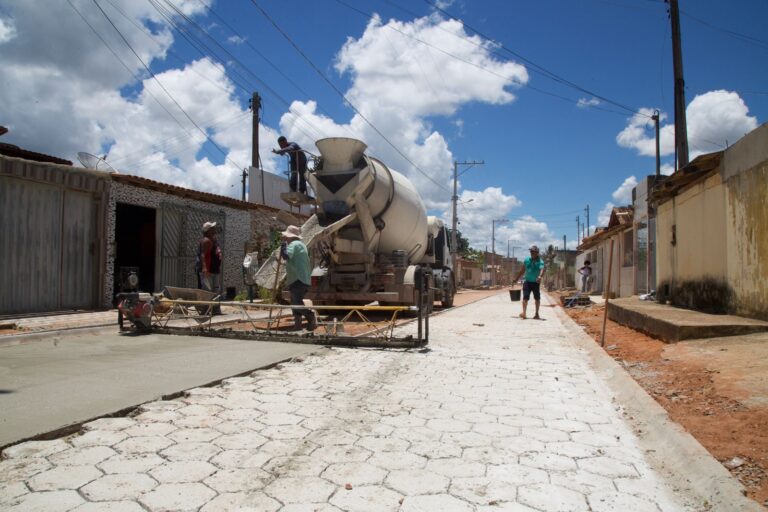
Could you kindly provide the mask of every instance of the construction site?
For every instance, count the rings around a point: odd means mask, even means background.
[[[576,5],[558,0],[555,8],[428,1],[406,7],[395,2],[177,2],[173,0],[68,0],[60,5],[33,1],[0,7],[0,103],[9,107],[0,120],[0,508],[12,512],[169,511],[348,512],[756,512],[768,509],[768,175],[768,111],[752,49],[735,51],[729,44],[765,47],[765,40],[747,35],[768,12],[762,4],[727,10],[712,0],[680,8],[677,0]],[[669,99],[635,70],[659,65],[646,40],[623,41],[639,24],[664,43],[662,64],[671,69]],[[683,80],[681,21],[691,38],[689,82]]]

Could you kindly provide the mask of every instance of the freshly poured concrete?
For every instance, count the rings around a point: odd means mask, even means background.
[[[101,333],[97,334],[59,334],[21,344],[0,345],[0,446],[114,412],[190,388],[246,372],[316,350],[317,346],[219,339],[206,337],[146,335],[140,336]]]

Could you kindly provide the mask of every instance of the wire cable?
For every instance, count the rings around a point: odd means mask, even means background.
[[[93,0],[93,2],[131,51],[141,63],[144,68],[172,101],[190,122],[224,157],[228,162],[239,170],[243,167],[234,162],[228,155],[194,120],[181,106],[165,87],[162,83],[138,54],[130,43],[99,4],[97,0]]]
[[[449,193],[453,193],[450,189],[433,178],[412,161],[379,130],[346,96],[315,64],[306,54],[255,0],[250,0],[254,5],[273,26],[291,45],[323,80],[355,111],[360,118],[364,121],[391,147],[406,161],[416,170],[441,189]]]
[[[71,0],[66,0],[70,6],[80,17],[99,39],[112,54],[137,82],[140,82],[141,80],[116,52],[111,46],[76,7]],[[157,103],[176,123],[189,135],[191,135],[189,131],[167,108],[150,90],[147,90],[148,93]]]
[[[560,76],[553,72],[518,53],[510,49],[501,43],[495,43],[502,49],[512,55],[531,66],[531,68],[556,82],[567,86],[589,95],[634,114],[638,114],[646,117],[650,117],[636,109],[628,106],[592,91]],[[471,30],[484,39],[488,41],[492,41],[492,39],[472,26],[460,19],[455,17],[432,0],[422,0],[426,3],[450,19],[460,23]]]
[[[197,24],[169,0],[163,0],[178,15],[220,49],[227,58],[222,58],[205,43],[191,33],[182,29],[180,25],[176,24],[171,13],[159,6],[159,0],[149,0],[152,5],[189,41],[191,45],[204,56],[214,59],[226,70],[226,63],[231,62],[235,63],[256,81],[264,87],[266,91],[286,106],[289,111],[306,125],[310,131],[314,131],[314,135],[310,135],[298,125],[294,125],[311,140],[324,137],[325,135],[291,108],[290,103],[275,90],[254,73],[204,29]],[[249,81],[236,70],[237,76],[244,80]],[[249,94],[248,88],[241,86]],[[202,50],[198,45],[208,51]]]

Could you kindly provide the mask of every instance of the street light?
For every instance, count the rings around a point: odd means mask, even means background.
[[[504,218],[502,219],[493,219],[492,222],[492,264],[493,266],[491,270],[491,286],[495,287],[496,276],[495,267],[495,255],[496,257],[495,248],[495,223],[504,223],[509,222],[509,219]]]
[[[476,165],[484,165],[484,161],[468,161],[462,162],[454,161],[453,184],[452,207],[452,222],[451,245],[452,267],[455,277],[455,273],[457,270],[457,226],[458,222],[457,211],[458,194],[457,193],[458,169],[459,165],[468,166],[462,173],[467,171]]]

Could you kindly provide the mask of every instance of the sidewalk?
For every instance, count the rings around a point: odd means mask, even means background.
[[[650,404],[656,404],[618,367],[556,308],[542,307],[543,321],[516,319],[519,309],[504,293],[432,318],[431,345],[426,351],[397,351],[336,349],[244,377],[228,379],[220,386],[192,389],[179,399],[148,403],[133,417],[96,420],[86,425],[85,432],[63,439],[19,444],[4,451],[0,467],[0,506],[8,510],[154,510],[365,511],[592,511],[660,512],[718,510],[759,510],[759,506],[741,496],[739,484],[713,459]]]
[[[117,320],[118,316],[117,309],[102,311],[95,311],[49,314],[51,315],[7,317],[0,320],[0,345],[6,337],[13,336],[92,328],[107,327],[113,326],[116,330],[118,326]],[[242,316],[237,308],[224,306],[222,310],[223,314],[214,316],[211,320],[211,324],[219,324],[241,319]],[[256,318],[269,314],[263,311],[251,311],[250,316]],[[186,325],[185,320],[173,320],[170,325]],[[130,323],[126,320],[125,325],[129,327]]]

